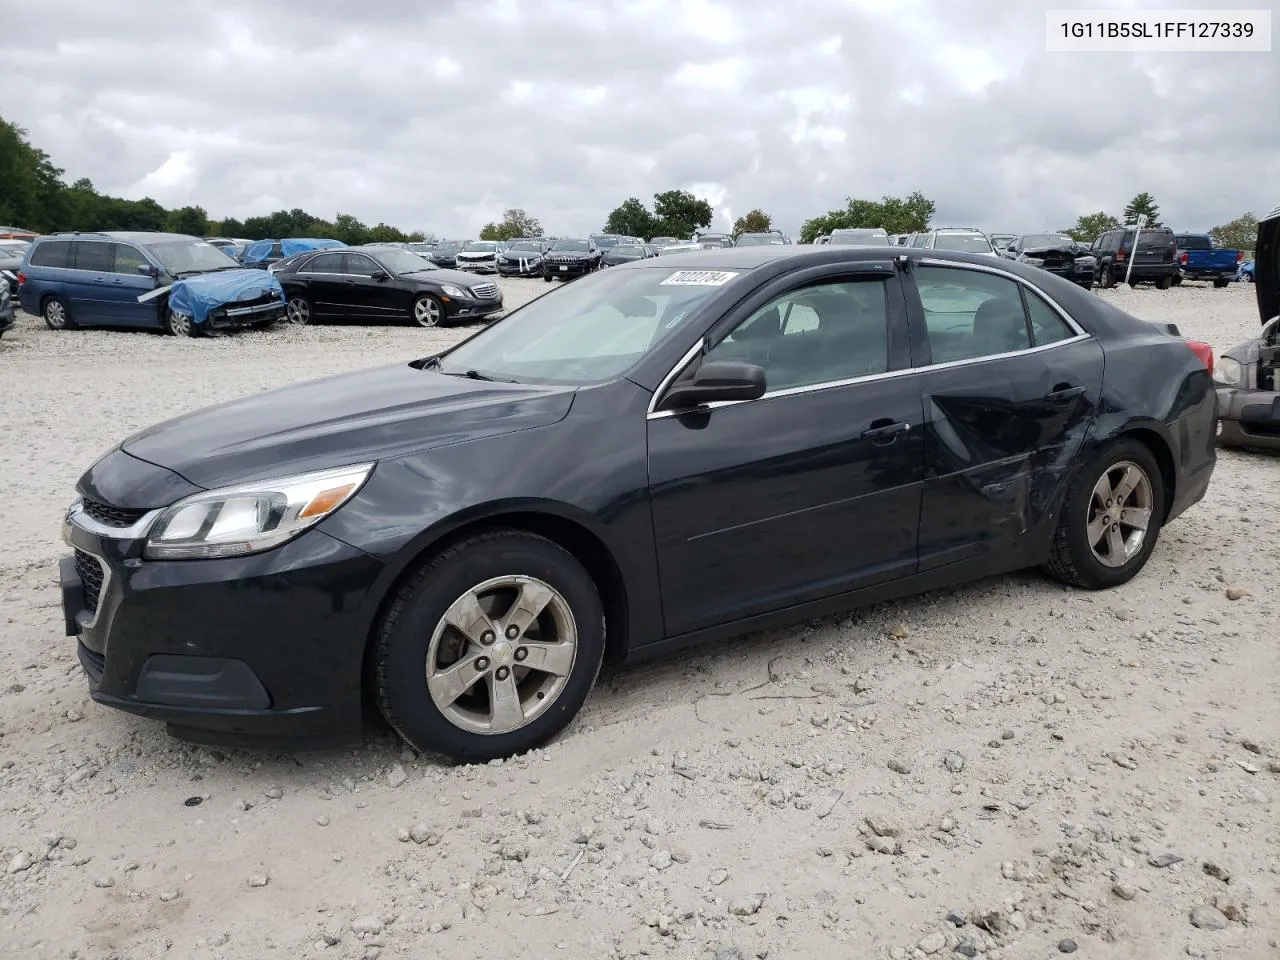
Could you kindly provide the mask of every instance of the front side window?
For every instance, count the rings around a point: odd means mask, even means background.
[[[1017,283],[1006,278],[979,271],[959,268],[920,266],[913,272],[922,307],[933,364],[973,359],[1029,349],[1032,344],[1026,315]]]
[[[386,272],[376,262],[369,257],[355,254],[347,254],[346,268],[345,272],[353,276],[371,277],[377,274]]]
[[[120,274],[138,275],[141,268],[145,266],[149,267],[150,263],[137,248],[127,244],[114,244],[114,263],[113,272]]]
[[[829,282],[803,287],[777,297],[753,313],[707,353],[706,360],[734,360],[754,363],[765,369],[766,389],[774,391],[851,379],[885,372],[888,367],[888,320],[885,281],[877,280]]]

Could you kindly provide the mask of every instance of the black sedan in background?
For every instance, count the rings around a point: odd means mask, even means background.
[[[506,249],[497,257],[497,270],[499,275],[505,277],[536,277],[541,275],[543,257],[552,244],[551,240],[523,239],[511,242]]]
[[[1006,260],[934,250],[801,245],[672,254],[598,272],[536,299],[454,347],[422,359],[295,384],[185,415],[128,437],[82,475],[62,532],[73,553],[60,563],[64,619],[97,702],[165,721],[181,736],[268,744],[357,738],[368,707],[420,750],[480,761],[529,750],[560,732],[580,710],[605,659],[642,656],[1033,566],[1085,590],[1119,587],[1143,570],[1164,527],[1203,497],[1214,469],[1216,405],[1205,346],[1133,317],[1056,276]]]
[[[653,257],[657,255],[647,244],[619,243],[603,252],[601,259],[601,266],[613,266]]]
[[[464,248],[468,241],[440,241],[424,256],[437,266],[451,269],[456,268],[458,255]]]
[[[1045,270],[1088,289],[1093,286],[1096,276],[1097,261],[1088,249],[1066,234],[1030,234],[1018,237],[1006,247],[1002,255],[1010,259]]]
[[[549,283],[554,279],[567,280],[582,276],[598,269],[601,263],[602,252],[591,239],[562,239],[554,242],[544,256],[542,263],[542,278]]]
[[[416,254],[400,248],[375,246],[335,251],[322,251],[294,258],[274,272],[286,293],[286,319],[298,325],[327,320],[352,320],[408,322],[427,328],[453,322],[483,319],[503,311],[503,296],[496,283],[479,280],[474,274],[439,268]]]

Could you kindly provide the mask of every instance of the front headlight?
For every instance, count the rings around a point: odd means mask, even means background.
[[[1045,261],[1041,258],[1033,257],[1023,254],[1018,258],[1020,262],[1030,265],[1037,266],[1043,266]]]
[[[1241,384],[1243,377],[1243,368],[1239,362],[1229,357],[1219,357],[1214,366],[1213,379],[1217,382],[1228,386]]]
[[[373,468],[372,462],[296,476],[212,490],[184,498],[167,509],[153,525],[142,554],[148,559],[208,559],[241,556],[271,549],[291,540],[341,507],[359,490]]]
[[[1076,264],[1083,266],[1096,266],[1096,258],[1091,255],[1084,255],[1076,258]]]
[[[456,285],[446,283],[441,285],[442,291],[448,296],[456,298],[469,299],[471,294]]]

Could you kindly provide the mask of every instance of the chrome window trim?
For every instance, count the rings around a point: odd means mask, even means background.
[[[1092,338],[1056,301],[1034,284],[1005,270],[989,266],[926,258],[915,260],[918,265],[935,266],[989,273],[1014,281],[1042,298],[1068,325],[1075,335],[1068,338],[1039,346],[985,356],[905,368],[857,377],[768,391],[756,400],[719,401],[691,409],[708,410],[749,403],[755,403],[777,397],[798,395],[862,383],[890,379],[910,374],[949,369],[1036,354]],[[675,416],[689,411],[656,410],[657,403],[671,384],[704,348],[705,335],[681,359],[660,383],[647,408],[646,419],[651,420]]]

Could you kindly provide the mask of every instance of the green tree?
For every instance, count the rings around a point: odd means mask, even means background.
[[[1239,250],[1252,251],[1256,247],[1259,220],[1252,212],[1247,212],[1240,217],[1223,225],[1213,227],[1209,232],[1216,244],[1220,247]]]
[[[209,224],[206,212],[201,206],[186,206],[169,212],[166,218],[166,230],[173,233],[201,236],[208,234]]]
[[[758,208],[750,211],[735,221],[732,232],[736,236],[743,233],[764,233],[772,229],[772,218]]]
[[[60,179],[63,171],[52,164],[46,153],[29,145],[25,130],[0,118],[0,224],[13,225],[40,232],[46,232],[62,228],[66,214],[65,187]]]
[[[609,214],[604,225],[604,232],[639,237],[646,240],[661,233],[653,216],[638,198],[633,197],[626,200]],[[678,236],[688,236],[687,232]]]
[[[681,190],[670,190],[654,195],[654,217],[657,222],[655,226],[656,233],[684,238],[691,236],[695,229],[709,227],[714,213],[711,204],[687,191]],[[634,234],[646,239],[654,234]]]
[[[1112,215],[1102,211],[1080,216],[1073,227],[1066,228],[1061,231],[1080,243],[1088,244],[1105,232],[1121,225],[1118,219]]]
[[[1143,191],[1134,196],[1124,208],[1123,217],[1123,223],[1127,225],[1136,224],[1139,215],[1145,215],[1147,227],[1158,227],[1162,225],[1159,219],[1159,207],[1150,193]]]
[[[504,241],[524,237],[540,237],[543,233],[540,222],[521,208],[512,208],[505,211],[502,221],[496,223],[490,222],[481,229],[479,238],[485,240]]]
[[[862,229],[881,228],[892,234],[926,231],[936,210],[935,203],[917,191],[904,198],[886,196],[878,201],[848,198],[844,209],[834,210],[806,221],[801,226],[800,243],[812,243],[817,236],[828,234],[834,229]]]

